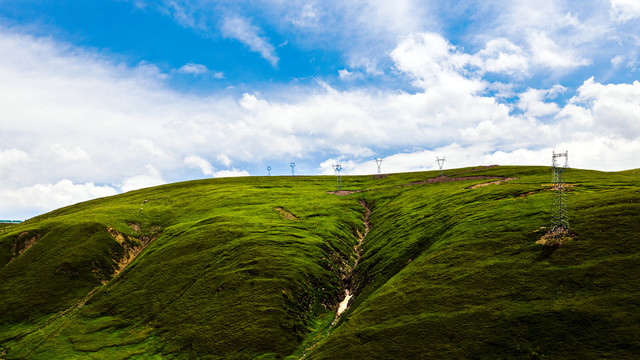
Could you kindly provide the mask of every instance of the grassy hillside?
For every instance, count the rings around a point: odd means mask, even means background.
[[[402,358],[639,358],[640,346],[640,171],[609,173],[571,169],[565,175],[572,189],[567,195],[574,238],[557,247],[536,244],[549,226],[551,197],[548,167],[492,167],[449,170],[442,179],[434,172],[394,174],[381,178],[369,176],[343,176],[344,192],[328,193],[336,186],[334,177],[260,177],[202,180],[155,187],[69,206],[22,223],[0,227],[0,359],[111,358],[311,359]],[[346,312],[334,320],[345,286],[355,293]],[[365,206],[370,210],[368,235],[357,245],[365,231]],[[505,181],[475,188],[471,186],[498,180]]]

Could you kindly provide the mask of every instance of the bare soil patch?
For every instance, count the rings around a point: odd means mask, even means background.
[[[355,194],[353,193],[358,193],[363,192],[363,190],[352,190],[354,191],[346,190],[337,190],[333,191],[329,191],[325,192],[328,194],[332,194],[341,196]],[[370,190],[366,190],[364,191],[369,191]]]
[[[289,220],[299,220],[299,218],[289,211],[285,209],[282,207],[275,207],[274,210],[276,210],[282,218]]]
[[[111,227],[107,227],[107,229],[112,236],[119,244],[123,246],[124,253],[120,259],[113,259],[117,264],[112,277],[114,278],[136,259],[136,257],[151,243],[160,235],[159,230],[161,229],[157,229],[150,235],[145,235],[140,237],[139,239],[131,236],[127,237],[129,241],[125,241],[124,235]],[[109,282],[107,280],[103,283]]]
[[[506,182],[513,180],[514,180],[518,179],[514,177],[512,178],[507,178],[499,179],[494,181],[478,184],[469,187],[466,189],[475,189],[477,188],[495,184],[496,185],[501,183]]]
[[[135,233],[140,233],[141,229],[141,226],[139,224],[135,223],[130,223],[128,224]]]
[[[541,236],[539,240],[536,241],[536,243],[544,246],[556,248],[562,246],[569,241],[573,240],[577,235],[573,232],[564,228],[559,228],[555,229],[551,229]]]
[[[16,238],[11,245],[12,257],[9,262],[9,263],[22,254],[30,248],[41,238],[40,234],[35,235],[25,239],[25,236],[30,233],[26,231],[18,234]]]

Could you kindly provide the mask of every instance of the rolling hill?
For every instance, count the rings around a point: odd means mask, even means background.
[[[343,176],[344,191],[335,191],[335,177],[317,176],[208,179],[159,186],[69,206],[20,223],[0,226],[0,359],[134,359],[138,358],[199,359],[514,359],[640,359],[640,170],[609,173],[572,169],[566,175],[572,234],[561,243],[551,246],[538,243],[548,229],[551,213],[550,169],[546,167],[496,166],[447,170],[442,178],[434,171],[375,176]],[[336,312],[348,291],[350,300],[345,311],[336,317]]]

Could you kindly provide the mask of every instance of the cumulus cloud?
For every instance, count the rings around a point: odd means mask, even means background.
[[[250,175],[248,171],[232,168],[233,169],[222,170],[214,172],[214,177],[218,178],[229,177],[237,177],[248,176]]]
[[[101,197],[109,196],[117,194],[117,190],[109,186],[97,186],[92,182],[81,184],[75,184],[70,180],[64,179],[52,184],[36,184],[31,186],[14,189],[6,189],[0,191],[0,196],[3,200],[0,204],[0,218],[7,219],[22,219],[32,216],[34,211],[44,212],[79,202]]]
[[[131,67],[82,48],[0,29],[0,93],[3,122],[3,147],[0,151],[0,185],[17,195],[3,198],[10,204],[27,204],[32,192],[17,190],[49,183],[53,189],[63,179],[70,181],[57,187],[77,190],[79,185],[108,184],[96,190],[89,186],[84,195],[113,193],[185,179],[180,174],[181,169],[192,168],[214,177],[250,175],[237,164],[256,164],[282,158],[332,173],[329,161],[341,161],[346,173],[375,173],[374,155],[383,157],[383,172],[428,170],[436,168],[435,156],[447,156],[447,166],[454,167],[497,163],[546,164],[551,150],[570,150],[572,166],[611,169],[627,168],[637,164],[640,103],[640,84],[601,84],[590,78],[566,104],[556,100],[563,87],[550,85],[545,89],[510,90],[517,101],[509,104],[490,93],[499,85],[484,78],[489,72],[526,77],[535,65],[528,48],[501,37],[481,43],[472,54],[435,32],[419,32],[401,37],[388,58],[400,78],[414,82],[413,91],[378,89],[341,90],[322,80],[307,87],[281,88],[277,91],[249,91],[238,97],[185,95],[170,89],[152,63]],[[620,163],[608,162],[623,145],[629,150]],[[213,161],[228,169],[216,170],[209,161]],[[599,158],[590,158],[594,148],[602,153]],[[569,51],[575,61],[582,59]]]
[[[529,89],[519,95],[518,107],[526,112],[526,115],[534,117],[542,117],[558,113],[560,111],[560,107],[554,102],[545,102],[545,100],[554,98],[565,89],[561,86],[557,85],[550,90]]]
[[[147,171],[146,174],[142,174],[129,177],[125,179],[120,186],[120,189],[124,192],[165,184],[166,182],[162,177],[160,171],[151,165],[147,165],[146,168]]]
[[[488,41],[484,49],[478,52],[475,56],[479,59],[481,69],[486,72],[500,73],[504,73],[512,75],[527,75],[529,64],[529,57],[525,50],[505,38],[498,38]]]
[[[224,164],[225,167],[227,167],[231,166],[232,161],[231,160],[227,155],[223,154],[218,154],[217,156],[217,160],[223,164]]]
[[[592,124],[594,132],[611,136],[625,138],[629,140],[640,138],[640,82],[636,81],[630,84],[608,84],[606,85],[595,82],[593,77],[583,83],[578,90],[578,94],[570,100],[572,104],[579,105],[586,110],[593,118]]]
[[[193,155],[189,155],[184,159],[184,163],[188,166],[192,168],[196,168],[201,170],[204,175],[214,175],[214,167],[205,159],[201,157]]]
[[[551,38],[543,32],[533,32],[528,39],[532,55],[532,61],[540,65],[554,69],[571,68],[590,64],[590,60],[582,58],[574,53],[571,49],[564,48],[560,46]]]
[[[236,16],[223,18],[221,29],[224,36],[235,39],[239,41],[251,49],[251,51],[258,53],[274,67],[277,67],[279,59],[277,55],[274,47],[265,37],[260,35],[260,29],[252,24],[246,19]]]

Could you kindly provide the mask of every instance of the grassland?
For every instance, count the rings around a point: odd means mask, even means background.
[[[548,167],[495,167],[449,170],[441,180],[435,172],[394,174],[381,178],[370,176],[343,176],[344,194],[327,193],[336,186],[333,177],[258,177],[203,180],[159,186],[70,206],[20,223],[0,227],[0,358],[13,359],[123,358],[234,359],[482,358],[633,359],[640,355],[640,171],[609,173],[571,169],[565,174],[572,189],[567,195],[574,238],[557,247],[535,244],[549,226],[551,197]],[[346,312],[334,320],[334,310],[343,297],[346,283],[356,292]],[[365,231],[362,201],[370,210],[370,231],[357,250],[358,236]],[[471,189],[472,185],[497,179],[512,180]]]

